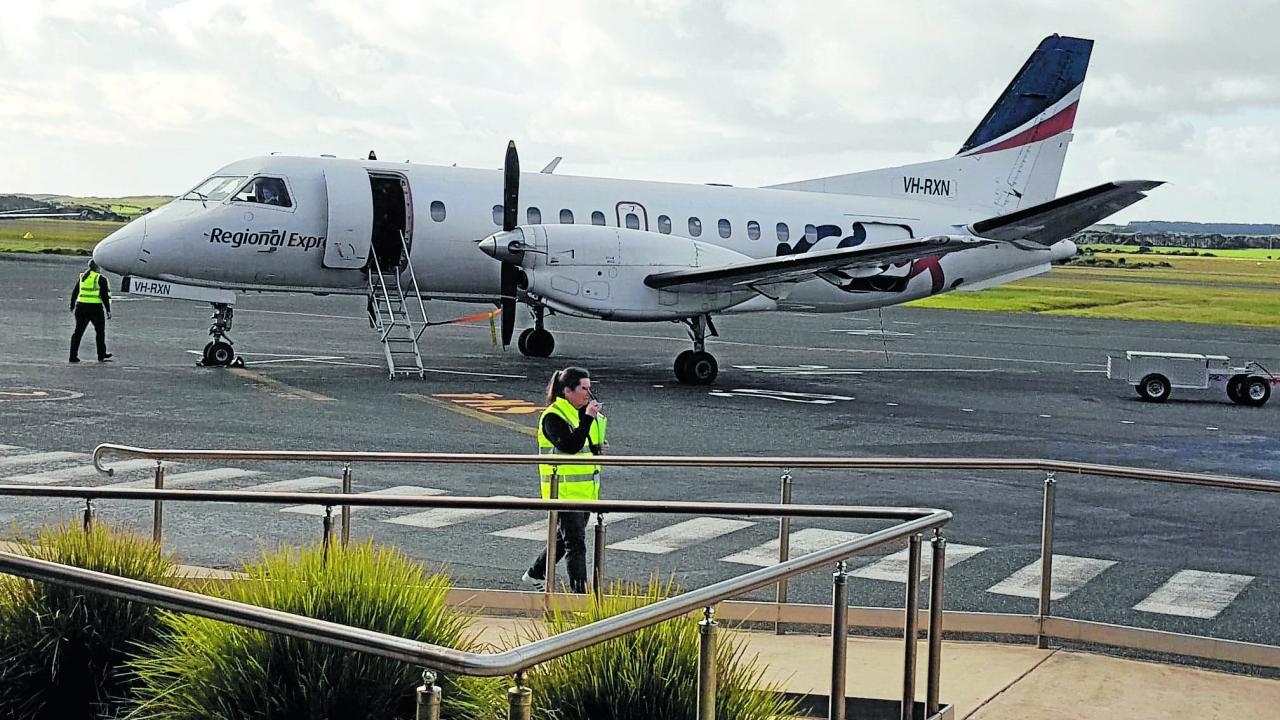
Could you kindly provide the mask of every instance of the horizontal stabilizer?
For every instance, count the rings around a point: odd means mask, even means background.
[[[1145,192],[1161,185],[1161,181],[1138,180],[1107,183],[1007,214],[973,223],[967,227],[974,235],[984,238],[1011,242],[1028,241],[1046,246],[1050,246],[1092,225],[1146,197]]]

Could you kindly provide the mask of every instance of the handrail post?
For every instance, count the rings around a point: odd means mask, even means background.
[[[556,545],[558,512],[553,509],[548,512],[549,521],[547,533],[547,543],[544,567],[545,591],[545,598],[549,604],[554,590],[556,571]],[[549,482],[549,499],[558,500],[559,484],[559,478],[558,465],[553,465]]]
[[[1048,649],[1048,638],[1044,632],[1044,625],[1050,611],[1052,580],[1056,484],[1055,471],[1047,471],[1044,484],[1041,552],[1041,576],[1038,611],[1037,648]]]
[[[915,685],[918,631],[919,589],[922,539],[919,532],[911,535],[908,541],[908,576],[906,580],[906,600],[904,638],[903,690],[901,708],[901,720],[914,720]]]
[[[789,559],[790,517],[779,517],[779,562],[784,562]],[[789,468],[785,468],[780,478],[781,490],[781,504],[790,504],[792,495],[792,477]],[[776,596],[777,614],[780,619],[782,612],[781,606],[788,602],[788,593],[787,580],[783,579],[778,582],[776,589]],[[780,635],[785,634],[785,627],[779,619],[775,624],[775,634]]]
[[[718,624],[713,618],[713,608],[709,606],[704,609],[704,619],[699,622],[700,637],[699,658],[699,668],[697,692],[697,720],[714,720],[716,713],[717,671],[715,662],[716,650],[716,631]]]
[[[604,513],[597,513],[594,538],[593,587],[596,598],[600,600],[603,594],[606,535],[607,531],[604,519]]]
[[[441,688],[435,684],[437,677],[436,673],[428,669],[424,669],[422,674],[423,684],[417,688],[415,720],[440,720],[441,704]]]
[[[532,720],[532,690],[524,684],[524,672],[517,672],[514,677],[514,686],[508,689],[508,720]]]
[[[325,505],[325,512],[322,523],[322,563],[327,566],[331,541],[333,517],[332,518],[333,505]]]
[[[845,720],[846,712],[847,645],[848,641],[848,578],[846,562],[842,560],[836,564],[836,570],[833,574],[832,631],[832,658],[829,709],[829,720]]]
[[[940,693],[941,647],[943,636],[943,595],[945,564],[946,539],[942,536],[940,528],[935,528],[934,535],[931,541],[932,549],[932,562],[930,584],[927,673],[926,710],[926,717],[933,717],[939,712],[940,706],[939,697]]]
[[[341,511],[342,527],[342,544],[345,548],[349,543],[350,539],[351,521],[351,506],[344,504]],[[350,494],[352,490],[352,477],[351,468],[349,463],[345,463],[343,469],[341,479],[341,492],[344,494]]]
[[[85,507],[83,513],[83,529],[85,533],[89,533],[92,529],[93,523],[93,515],[92,498],[85,498]]]
[[[158,499],[154,501],[153,510],[153,542],[158,546],[162,544],[163,513],[163,501]],[[158,459],[156,463],[154,474],[154,487],[158,490],[163,490],[164,486],[165,470],[163,466],[163,461]]]

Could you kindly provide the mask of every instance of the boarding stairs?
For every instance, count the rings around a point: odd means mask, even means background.
[[[370,318],[382,344],[390,378],[412,375],[422,378],[425,373],[418,341],[427,328],[428,320],[410,257],[408,244],[402,231],[401,236],[403,266],[383,269],[375,253],[372,254],[368,271],[368,291]]]

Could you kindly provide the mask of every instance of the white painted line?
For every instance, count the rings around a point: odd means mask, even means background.
[[[1116,563],[1114,561],[1054,554],[1053,559],[1053,577],[1049,596],[1053,601],[1064,598]],[[1040,560],[1038,559],[987,590],[992,593],[1022,597],[1038,598],[1040,585]]]
[[[892,402],[887,402],[886,405],[890,407],[898,407],[899,405],[898,403]]]
[[[971,413],[975,412],[975,410],[971,408],[962,408],[961,410],[962,412]]]
[[[91,463],[82,466],[45,472],[40,472],[0,478],[0,483],[54,484],[76,480],[95,479],[107,479],[107,475],[98,471]],[[119,473],[142,469],[154,468],[156,461],[147,459],[134,459],[115,462],[111,465],[112,469]]]
[[[166,489],[174,489],[207,483],[216,482],[260,475],[260,471],[248,470],[237,468],[214,468],[214,469],[167,475],[164,482]],[[154,488],[154,478],[148,478],[140,480],[108,484],[100,487],[111,488]]]
[[[547,523],[545,519],[528,524],[490,533],[495,536],[526,540],[546,542],[547,534]],[[608,513],[605,517],[606,527],[611,526],[619,522],[638,516],[638,513],[619,513]],[[589,519],[587,529],[588,533],[594,533],[595,517]]]
[[[1182,570],[1175,574],[1161,587],[1142,601],[1132,607],[1137,611],[1206,619],[1214,618],[1233,601],[1253,580],[1253,576],[1207,572],[1192,570]]]
[[[24,449],[23,447],[14,445],[0,444],[0,452],[7,453]]]
[[[442,374],[515,379],[525,379],[526,375],[520,375],[491,372],[477,372],[429,368],[423,368],[424,372]],[[374,368],[385,369],[386,365],[340,361],[312,359],[305,361],[320,364]]]
[[[309,476],[294,479],[267,483],[243,488],[246,492],[305,492],[327,488],[341,488],[341,478],[321,476]]]
[[[1080,374],[1105,374],[1107,371],[1104,369],[1079,369],[1072,371]]]
[[[11,456],[0,457],[0,469],[60,462],[70,460],[87,461],[91,458],[88,454],[63,451],[54,451],[52,452],[30,453]]]
[[[901,583],[905,583],[907,575],[909,550],[903,549],[870,565],[853,570],[849,574],[855,577]],[[986,550],[986,547],[966,545],[957,543],[948,543],[945,550],[945,565],[948,569]],[[926,542],[921,554],[921,579],[929,579],[931,575],[932,545]]]
[[[1208,431],[1217,431],[1221,428],[1211,426],[1207,426],[1205,429]]]
[[[665,554],[728,534],[757,524],[749,521],[707,517],[700,517],[657,530],[653,532],[607,546],[608,548],[650,554]]]
[[[416,486],[395,486],[393,487],[357,494],[362,496],[375,495],[396,495],[433,496],[446,494],[446,490]],[[321,505],[308,504],[283,508],[279,512],[284,512],[308,515],[325,516],[325,508]],[[374,506],[352,506],[351,513],[362,512],[375,509]],[[334,506],[335,516],[339,511],[338,506]]]
[[[1136,424],[1136,422],[1135,421],[1127,420],[1121,420],[1120,423],[1129,425]]]
[[[439,529],[489,516],[497,515],[509,511],[498,509],[472,508],[437,508],[428,510],[384,519],[383,522],[430,529]],[[494,496],[508,498],[512,496]]]
[[[1048,419],[1052,417],[1051,415],[1047,414],[1040,414],[1039,417],[1044,419]]]
[[[794,558],[831,547],[866,535],[861,533],[831,530],[819,528],[807,528],[791,533],[789,544],[789,557]],[[776,538],[759,546],[722,558],[720,561],[764,567],[778,563],[779,542]]]

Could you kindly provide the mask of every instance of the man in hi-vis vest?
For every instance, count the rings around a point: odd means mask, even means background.
[[[599,500],[600,480],[600,465],[589,462],[592,457],[604,453],[607,449],[605,416],[600,413],[600,404],[593,398],[589,373],[581,367],[570,367],[554,373],[548,387],[546,408],[540,418],[537,436],[539,454],[573,455],[582,456],[582,463],[552,465],[540,464],[541,498],[550,499],[550,484],[553,468],[558,476],[558,498],[564,500]],[[556,556],[551,568],[566,556],[570,592],[585,593],[587,576],[585,535],[589,512],[559,511],[558,516]],[[533,565],[522,577],[522,581],[544,592],[547,567],[545,548]]]
[[[94,261],[90,259],[87,269],[79,277],[71,296],[70,309],[75,314],[75,328],[72,335],[68,362],[79,363],[78,352],[82,337],[88,325],[92,323],[95,329],[97,357],[99,362],[108,362],[113,355],[106,351],[105,320],[111,318],[109,287],[107,279],[98,272],[98,267]]]

